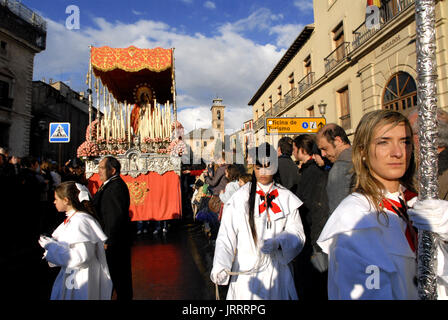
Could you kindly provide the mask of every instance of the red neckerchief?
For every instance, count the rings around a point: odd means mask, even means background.
[[[417,241],[418,230],[412,226],[412,222],[408,219],[407,208],[406,203],[410,200],[417,196],[417,194],[408,190],[404,190],[404,202],[400,197],[400,202],[390,199],[383,199],[382,206],[396,214],[406,222],[407,226],[405,231],[405,235],[409,245],[412,251],[416,252],[418,242]]]
[[[266,207],[271,209],[274,214],[281,212],[281,210],[279,206],[275,203],[273,201],[277,196],[278,198],[278,190],[276,189],[267,193],[267,195],[261,190],[256,191],[256,193],[260,195],[261,199],[265,200],[259,205],[259,215],[265,211]]]
[[[70,220],[77,212],[76,210],[70,217],[68,217],[64,220],[64,224],[67,224]]]

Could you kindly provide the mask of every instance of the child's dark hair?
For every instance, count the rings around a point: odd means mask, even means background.
[[[245,183],[250,182],[252,179],[252,175],[250,174],[244,174],[240,176],[239,179],[243,181]]]
[[[77,187],[75,181],[67,181],[63,182],[55,188],[55,192],[59,198],[63,199],[66,198],[70,201],[70,204],[75,210],[85,212],[89,214],[98,220],[98,217],[91,201],[84,200],[82,203],[79,200],[79,195],[80,191]]]
[[[240,176],[240,172],[237,166],[232,164],[233,165],[229,165],[226,169],[228,173],[229,177],[228,178],[229,182],[233,181],[238,180]]]

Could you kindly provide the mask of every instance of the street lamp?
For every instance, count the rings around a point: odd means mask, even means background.
[[[318,104],[319,111],[322,116],[325,117],[324,114],[325,116],[327,104],[322,100],[321,99],[321,103]]]

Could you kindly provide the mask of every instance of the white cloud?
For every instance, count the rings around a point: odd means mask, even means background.
[[[204,7],[208,9],[216,9],[216,6],[214,2],[210,1],[206,1],[204,4]]]
[[[72,86],[75,90],[82,91],[86,89],[85,80],[89,58],[89,45],[97,46],[126,47],[133,45],[142,48],[152,48],[156,47],[175,48],[175,56],[178,114],[178,118],[184,125],[186,133],[194,128],[195,124],[199,127],[210,127],[211,114],[210,109],[213,99],[217,96],[223,99],[223,103],[226,107],[225,127],[234,131],[241,129],[243,123],[252,117],[252,109],[247,104],[284,53],[284,49],[278,48],[277,45],[287,43],[286,34],[289,29],[296,37],[300,29],[294,32],[292,27],[278,27],[270,31],[280,36],[276,44],[260,45],[240,34],[247,27],[259,28],[263,27],[258,15],[253,15],[242,21],[238,21],[233,24],[227,24],[217,29],[215,35],[208,37],[199,33],[192,35],[181,33],[165,23],[148,20],[140,20],[132,24],[126,24],[119,21],[107,21],[102,18],[96,18],[94,26],[74,31],[67,30],[64,24],[47,19],[47,49],[35,57],[35,78],[39,79],[70,80],[66,78],[60,79],[62,73],[69,74]],[[270,10],[261,13],[272,18]],[[274,18],[281,19],[280,15]]]
[[[192,4],[193,2],[193,0],[181,0],[181,2],[188,4]]]
[[[276,46],[283,48],[288,48],[293,42],[297,37],[298,35],[302,30],[304,26],[300,24],[296,25],[297,24],[288,24],[284,25],[278,25],[271,28],[269,33],[272,34],[276,34],[277,36]]]
[[[132,13],[135,15],[140,16],[138,15],[143,15],[146,13],[144,12],[143,12],[132,9]]]
[[[221,29],[234,32],[241,32],[248,31],[257,30],[261,31],[269,29],[272,25],[272,21],[278,21],[284,18],[282,14],[275,15],[269,9],[265,8],[260,8],[255,11],[248,17],[237,21],[237,22],[225,24]]]
[[[301,11],[306,11],[313,10],[313,0],[298,0],[294,1],[294,6],[296,6]]]

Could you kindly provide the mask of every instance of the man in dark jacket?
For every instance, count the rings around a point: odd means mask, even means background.
[[[120,176],[121,165],[116,158],[109,156],[100,161],[98,171],[100,179],[103,183],[94,197],[93,202],[102,227],[104,232],[108,238],[105,244],[107,262],[116,294],[118,300],[131,300],[133,294],[132,283],[131,260],[131,223],[129,214],[130,198],[129,191],[127,186]]]
[[[323,157],[326,157],[329,161],[333,163],[328,175],[327,192],[330,214],[334,211],[343,199],[351,193],[352,181],[352,171],[353,167],[351,154],[352,150],[351,145],[346,133],[343,128],[336,124],[330,123],[320,129],[316,137],[316,141]]]
[[[294,162],[291,157],[292,153],[292,144],[293,140],[289,137],[284,137],[279,140],[278,145],[277,151],[278,155],[278,168],[277,172],[273,178],[283,186],[291,191],[296,194],[299,181],[299,171],[297,166]]]
[[[298,185],[297,195],[303,203],[299,210],[303,225],[306,237],[305,245],[296,260],[296,286],[298,291],[299,299],[314,300],[318,299],[327,300],[327,273],[325,269],[327,258],[316,242],[329,217],[328,199],[326,189],[328,172],[318,166],[313,158],[313,154],[317,151],[313,137],[307,134],[297,136],[294,140],[293,149],[293,154],[297,161],[302,163],[300,171],[300,181]]]

